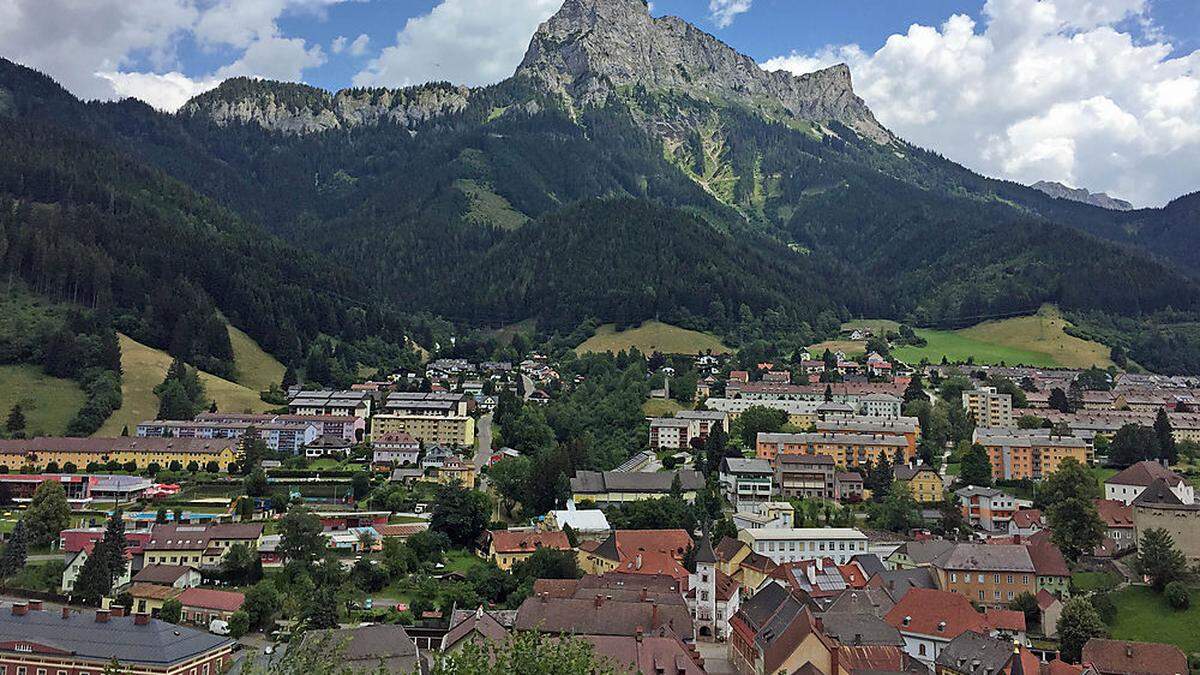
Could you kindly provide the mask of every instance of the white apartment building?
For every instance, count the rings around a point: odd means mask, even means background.
[[[964,408],[979,427],[1013,427],[1012,395],[998,393],[995,387],[988,386],[962,392],[962,403]]]

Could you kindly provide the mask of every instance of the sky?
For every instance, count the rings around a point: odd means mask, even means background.
[[[1028,183],[1044,179],[1109,193],[1143,206],[1156,206],[1200,188],[1200,0],[652,0],[650,13],[683,17],[771,69],[803,73],[840,62],[850,65],[855,88],[883,124],[906,140],[935,151],[984,174]],[[563,0],[0,0],[0,55],[47,73],[81,98],[108,100],[133,96],[169,112],[228,77],[240,75],[303,82],[333,90],[349,86],[404,86],[439,79],[472,86],[493,83],[512,74],[538,24],[556,11]]]

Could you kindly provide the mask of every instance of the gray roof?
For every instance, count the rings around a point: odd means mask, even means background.
[[[903,436],[884,436],[864,434],[844,433],[781,433],[759,432],[756,438],[757,442],[776,443],[826,443],[833,442],[849,444],[872,445],[883,445],[897,447],[907,447],[908,443]]]
[[[906,556],[916,564],[925,564],[931,562],[954,547],[954,543],[943,539],[931,539],[927,540],[907,542],[900,547]]]
[[[145,625],[135,625],[133,616],[113,617],[103,623],[95,621],[95,612],[72,612],[68,618],[63,618],[59,612],[29,611],[23,616],[15,616],[6,608],[0,614],[0,643],[17,641],[37,644],[68,652],[81,659],[95,659],[106,663],[115,657],[119,662],[158,665],[175,664],[215,649],[234,644],[231,639],[153,619]]]
[[[825,634],[834,638],[846,645],[886,645],[903,647],[904,640],[899,631],[877,615],[830,611],[820,616]]]
[[[608,492],[619,492],[666,493],[670,491],[675,476],[679,475],[683,491],[695,491],[704,487],[704,479],[699,472],[691,470],[683,470],[674,472],[639,472],[635,473],[617,472],[578,471],[570,481],[572,494],[598,494]]]
[[[886,589],[898,603],[911,588],[936,589],[937,584],[930,569],[925,567],[911,569],[886,570],[876,575],[882,588]]]
[[[1035,573],[1036,570],[1027,547],[1020,544],[982,544],[960,543],[938,557],[933,564],[938,567],[950,570],[962,570],[992,572],[1022,572]]]
[[[685,428],[691,425],[691,421],[683,418],[675,418],[659,417],[650,419],[650,427],[676,427]]]
[[[722,459],[722,472],[727,473],[754,473],[767,474],[772,472],[772,468],[770,463],[767,459],[753,458],[726,457]]]
[[[869,588],[855,589],[847,588],[838,595],[826,609],[826,614],[841,613],[882,617],[895,605],[895,601],[886,589],[878,588]]]
[[[339,648],[343,650],[339,659],[353,670],[374,673],[382,665],[388,672],[412,673],[418,670],[418,657],[416,645],[400,625],[381,624],[347,629],[315,630],[306,632],[300,645],[301,649],[313,648],[324,651]]]
[[[957,636],[946,645],[936,659],[936,665],[967,675],[988,675],[999,672],[1007,665],[1014,655],[1014,644],[1010,641],[993,638],[968,630]]]
[[[724,420],[727,416],[727,412],[707,410],[684,410],[676,413],[676,417],[682,419],[688,419],[711,420],[715,421]]]

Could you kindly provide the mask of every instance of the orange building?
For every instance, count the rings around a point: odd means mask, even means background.
[[[915,448],[910,445],[904,436],[873,434],[812,433],[772,433],[760,432],[757,437],[756,448],[757,457],[770,461],[780,454],[813,454],[829,456],[837,466],[853,468],[861,466],[869,460],[877,464],[883,456],[890,461],[895,461],[898,454],[906,464],[915,454]]]
[[[1085,466],[1089,465],[1090,451],[1088,444],[1082,439],[1072,436],[996,436],[981,436],[978,440],[988,454],[991,462],[993,478],[997,480],[1018,480],[1023,479],[1040,480],[1055,472],[1063,460],[1071,457]]]

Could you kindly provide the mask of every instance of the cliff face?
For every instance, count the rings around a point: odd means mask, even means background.
[[[534,80],[551,92],[561,94],[581,104],[601,104],[618,88],[633,85],[684,92],[696,98],[732,100],[760,107],[780,107],[795,118],[819,122],[837,121],[880,143],[893,139],[853,90],[848,66],[839,65],[802,76],[761,70],[758,64],[696,27],[676,17],[652,18],[644,0],[566,0],[561,10],[539,27],[517,72]]]
[[[1105,193],[1092,193],[1083,188],[1071,188],[1059,182],[1051,181],[1039,181],[1029,186],[1053,197],[1086,203],[1103,208],[1123,211],[1133,209],[1133,205],[1127,201],[1112,197]]]
[[[224,82],[220,87],[190,100],[179,113],[188,116],[206,116],[222,127],[232,124],[255,124],[269,131],[290,134],[304,134],[387,122],[410,128],[432,119],[461,111],[468,103],[471,93],[468,88],[442,84],[436,84],[400,89],[348,89],[333,93],[304,85],[257,81],[240,78]]]

